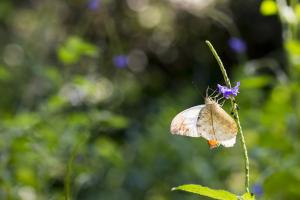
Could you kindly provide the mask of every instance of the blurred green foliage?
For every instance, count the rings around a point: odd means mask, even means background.
[[[299,3],[292,1],[275,5],[272,0],[256,1],[175,0],[161,1],[131,0],[121,1],[105,0],[49,1],[32,1],[0,0],[0,92],[2,96],[0,100],[0,199],[20,199],[24,200],[65,199],[65,175],[70,174],[70,186],[72,199],[144,199],[148,200],[181,199],[196,199],[194,195],[171,191],[172,187],[187,183],[199,184],[240,194],[244,194],[244,171],[241,145],[237,143],[234,148],[210,150],[204,140],[172,136],[169,132],[170,120],[179,112],[188,107],[202,103],[207,86],[215,88],[217,83],[223,84],[221,73],[204,40],[209,39],[215,46],[230,73],[233,82],[241,81],[240,93],[238,97],[241,119],[250,155],[252,192],[256,193],[257,199],[288,200],[300,198],[299,124],[300,118],[300,76]],[[231,37],[240,38],[240,43],[227,43]],[[73,154],[72,170],[68,172],[68,163]]]
[[[85,55],[86,56],[95,57],[98,55],[97,48],[95,45],[82,41],[82,39],[78,37],[70,36],[72,37],[68,38],[64,45],[59,48],[58,51],[58,56],[61,61],[66,64],[73,64],[79,61],[80,57]]]

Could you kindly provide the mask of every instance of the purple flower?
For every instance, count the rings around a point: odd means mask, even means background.
[[[91,10],[96,10],[100,7],[101,1],[102,0],[89,0],[88,3],[88,8]]]
[[[252,187],[252,192],[257,196],[261,196],[263,193],[263,189],[261,185],[262,184],[254,184]]]
[[[246,46],[245,42],[242,39],[234,37],[232,38],[230,38],[228,42],[229,45],[231,49],[237,53],[243,53],[245,52],[247,47]]]
[[[128,57],[125,55],[117,55],[113,57],[113,63],[115,67],[120,68],[125,68],[128,64]]]
[[[231,95],[232,96],[238,96],[236,95],[240,92],[239,91],[240,82],[237,82],[236,86],[232,88],[229,88],[225,86],[223,86],[219,84],[217,84],[219,90],[219,94],[220,93],[227,99],[229,99]]]

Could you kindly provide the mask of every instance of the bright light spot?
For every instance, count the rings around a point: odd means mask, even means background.
[[[108,100],[112,95],[114,90],[113,85],[110,80],[109,80],[105,78],[78,78],[78,79],[73,82],[75,83],[69,83],[64,86],[63,87],[60,92],[60,96],[64,98],[65,100],[70,102],[73,106],[77,106],[83,103],[84,102],[94,104],[102,102]]]
[[[36,194],[33,188],[32,187],[24,186],[26,187],[22,187],[18,189],[18,194],[21,200],[36,200],[37,198],[36,199]]]
[[[148,61],[147,57],[143,51],[139,50],[134,50],[130,52],[128,59],[129,69],[130,69],[135,72],[140,72],[144,70],[148,63]]]
[[[21,38],[32,39],[33,39],[32,36],[36,30],[38,26],[38,21],[36,17],[34,15],[32,11],[28,10],[21,10],[17,12],[16,13],[12,18],[12,26],[14,29],[15,34],[19,35]]]
[[[9,66],[16,66],[22,64],[24,57],[24,52],[21,46],[16,44],[9,44],[4,48],[3,59],[5,63]]]
[[[159,8],[154,6],[147,6],[143,12],[139,12],[138,16],[139,18],[139,22],[141,25],[142,26],[146,28],[152,28],[156,26],[161,22],[162,14]]]
[[[59,93],[60,96],[67,101],[70,102],[71,105],[76,106],[80,105],[83,101],[84,100],[85,92],[75,85],[76,84],[69,83],[63,86]]]
[[[140,12],[145,10],[148,4],[148,0],[127,0],[127,4],[129,8],[137,12]]]
[[[285,6],[284,8],[283,6],[282,13],[283,17],[288,23],[295,24],[297,23],[297,18],[292,8],[287,6]]]
[[[260,11],[262,15],[268,16],[277,14],[277,5],[275,1],[271,0],[266,0],[262,1],[262,2],[260,6]]]
[[[175,37],[174,33],[171,29],[171,31],[158,31],[154,32],[149,42],[149,46],[152,51],[157,54],[162,54],[166,52],[172,44],[173,41]]]
[[[199,11],[202,11],[207,8],[213,3],[216,1],[214,0],[169,0],[173,5],[179,9],[182,9],[191,12],[193,14],[199,15],[203,13],[200,12],[199,14]]]
[[[113,85],[110,80],[109,80],[105,78],[101,78],[91,83],[94,84],[89,86],[91,87],[87,88],[88,93],[88,97],[87,100],[91,103],[96,103],[104,101],[108,99],[112,96],[114,88],[113,89]]]

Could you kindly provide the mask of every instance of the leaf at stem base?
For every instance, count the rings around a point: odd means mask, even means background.
[[[223,190],[219,190],[213,189],[199,185],[193,184],[185,184],[187,185],[183,185],[176,187],[172,188],[172,191],[177,190],[179,190],[197,194],[200,195],[212,198],[212,199],[223,200],[255,200],[254,196],[249,193],[246,193],[241,196],[239,196],[230,192]]]

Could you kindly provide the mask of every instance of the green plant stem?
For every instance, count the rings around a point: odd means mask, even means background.
[[[79,148],[85,143],[87,139],[85,138],[83,138],[75,145],[72,151],[67,163],[67,168],[65,180],[65,200],[70,200],[72,199],[71,192],[71,184],[72,168],[74,160],[78,153]]]
[[[76,150],[74,150],[69,159],[67,163],[67,170],[65,180],[65,200],[70,200],[71,198],[71,194],[70,189],[71,179],[72,165],[76,154]]]
[[[235,118],[235,120],[238,126],[239,132],[241,137],[240,137],[244,153],[245,165],[245,184],[246,192],[249,192],[249,182],[250,177],[249,160],[248,153],[244,136],[239,118],[238,111],[238,105],[236,102],[234,97],[232,97],[230,98],[233,111]],[[210,49],[218,63],[222,72],[227,87],[231,88],[231,85],[230,80],[227,75],[225,68],[221,60],[213,46],[207,39],[206,42],[206,43]]]

